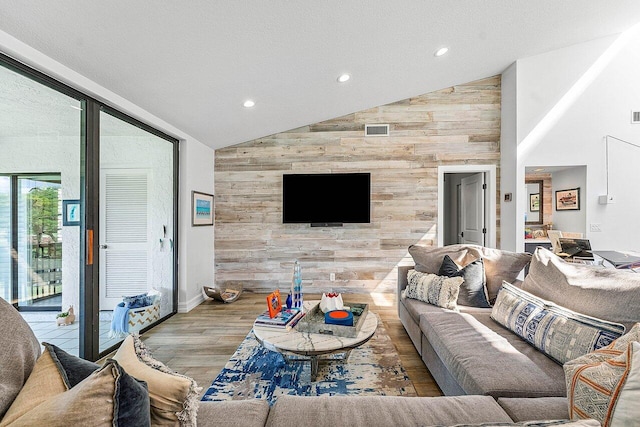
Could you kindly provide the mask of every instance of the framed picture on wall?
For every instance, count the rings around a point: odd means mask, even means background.
[[[556,211],[569,210],[580,210],[580,188],[573,188],[575,189],[559,190],[555,192],[555,199]]]
[[[62,204],[63,210],[63,216],[62,218],[63,222],[63,226],[79,226],[81,218],[80,215],[80,200],[63,200]]]
[[[539,192],[534,194],[530,194],[530,209],[528,209],[532,212],[539,212],[540,210],[540,196]]]
[[[192,191],[192,226],[209,226],[213,225],[213,207],[214,195],[203,193],[195,191]]]

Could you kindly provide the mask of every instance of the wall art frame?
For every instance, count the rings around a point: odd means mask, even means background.
[[[212,226],[214,222],[214,195],[196,191],[192,191],[192,226]]]

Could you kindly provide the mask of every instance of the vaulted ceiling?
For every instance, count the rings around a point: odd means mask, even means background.
[[[32,47],[121,96],[213,148],[231,145],[465,82],[501,73],[515,60],[608,35],[620,33],[640,21],[640,3],[636,0],[534,0],[397,0],[327,0],[319,1],[255,0],[233,1],[207,0],[172,1],[166,0],[64,0],[5,0],[0,3],[0,30]],[[443,45],[450,49],[446,55],[436,58],[433,53]],[[344,72],[352,75],[349,81],[340,85],[336,78]],[[256,101],[253,108],[242,107],[247,98]]]

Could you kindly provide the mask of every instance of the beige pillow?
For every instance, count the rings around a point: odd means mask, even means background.
[[[46,349],[38,359],[28,379],[2,420],[2,424],[8,424],[16,420],[40,404],[57,395],[66,392],[67,388],[50,353]]]
[[[201,389],[197,385],[194,380],[188,377],[174,372],[161,362],[154,359],[137,334],[127,336],[113,358],[132,376],[147,383],[150,397],[152,426],[175,426],[178,421],[181,426],[195,426],[199,393]]]
[[[20,399],[25,400],[29,398],[39,399],[40,403],[26,411],[22,411],[19,417],[10,421],[5,417],[0,424],[0,426],[22,427],[44,425],[48,427],[66,427],[78,425],[97,427],[105,427],[133,425],[149,425],[149,406],[148,395],[145,387],[129,375],[113,360],[108,360],[104,366],[67,391],[55,394],[60,388],[60,384],[49,384],[45,381],[39,382],[49,388],[42,391],[49,396],[46,400],[41,399],[34,383],[25,391],[29,393]],[[55,376],[50,367],[50,359],[45,358],[39,368]]]
[[[539,247],[534,254],[529,271],[522,284],[522,289],[541,298],[552,301],[557,304],[575,311],[598,318],[624,324],[628,331],[635,323],[640,321],[640,275],[627,270],[580,265],[566,262],[550,251]]]
[[[413,269],[408,271],[408,284],[403,293],[403,297],[416,299],[434,305],[444,308],[453,310],[457,309],[457,301],[461,284],[465,280],[461,277],[452,277],[452,278],[426,273],[420,273]]]
[[[621,336],[621,341],[568,362],[564,365],[570,416],[572,420],[592,418],[598,420],[604,427],[623,427],[635,425],[640,418],[640,350],[640,343],[636,341],[628,341],[633,338],[627,337],[624,341]],[[626,349],[619,349],[626,344]]]

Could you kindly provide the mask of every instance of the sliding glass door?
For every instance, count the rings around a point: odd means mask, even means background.
[[[103,110],[100,114],[100,254],[99,292],[100,296],[100,350],[103,351],[118,343],[126,333],[137,332],[152,325],[164,317],[174,312],[175,255],[174,170],[174,146],[173,142],[149,132]],[[152,295],[147,304],[137,307],[117,307],[123,303],[123,296]]]
[[[82,182],[84,174],[84,151],[85,137],[82,128],[85,115],[83,100],[61,92],[0,63],[0,181],[0,297],[12,303],[22,314],[40,339],[57,345],[73,354],[80,354],[80,329],[77,320],[63,329],[58,329],[56,314],[71,309],[78,315],[83,308],[80,298],[83,266],[81,212],[84,204]],[[75,204],[77,221],[66,222],[62,212],[70,200]]]
[[[31,326],[39,340],[48,342],[87,359],[95,360],[121,341],[123,333],[143,331],[177,311],[176,247],[177,231],[177,189],[178,141],[28,67],[0,54],[0,297],[14,305]],[[119,329],[114,327],[115,308],[121,306],[126,297],[145,294],[153,295],[153,303],[143,307],[127,307]]]

